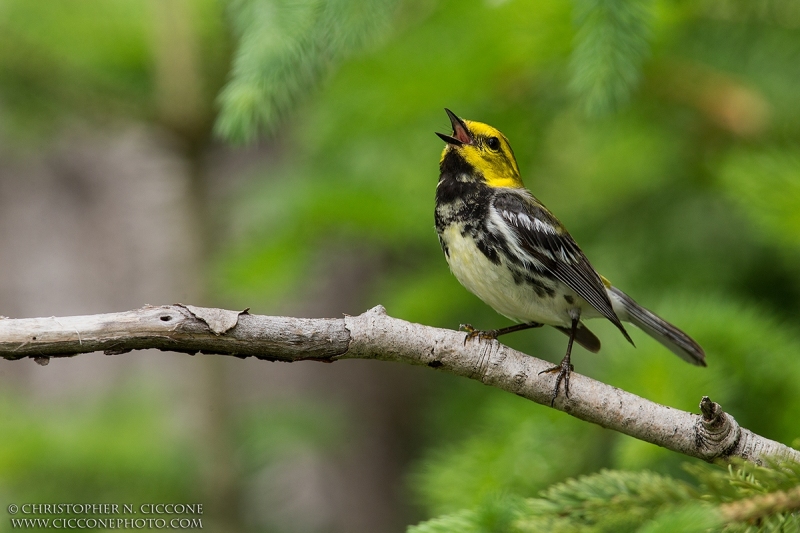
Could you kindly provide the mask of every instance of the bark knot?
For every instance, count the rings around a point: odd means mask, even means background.
[[[726,457],[731,453],[738,443],[741,435],[741,429],[735,419],[723,411],[720,405],[710,400],[709,396],[704,396],[700,404],[701,416],[697,418],[695,425],[695,444],[702,457],[708,461],[721,457]]]

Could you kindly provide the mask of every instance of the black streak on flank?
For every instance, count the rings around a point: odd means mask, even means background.
[[[543,298],[546,296],[552,298],[555,294],[555,289],[547,285],[538,278],[528,272],[512,267],[511,271],[515,284],[520,285],[526,285],[533,289],[536,294],[539,298]]]
[[[484,256],[488,258],[493,264],[498,265],[500,264],[501,260],[496,250],[488,244],[486,239],[480,238],[476,240],[476,244],[478,248]]]
[[[481,229],[484,224],[480,221],[467,221],[463,222],[463,226],[461,232],[461,236],[465,238],[471,237],[482,254],[490,260],[494,265],[500,265],[501,259],[496,249],[503,245],[499,240],[487,231]],[[484,215],[485,217],[485,210],[483,210]]]
[[[445,255],[445,256],[449,258],[449,250],[442,237],[439,234],[439,242],[442,249]]]

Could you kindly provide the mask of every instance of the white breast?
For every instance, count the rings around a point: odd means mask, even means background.
[[[566,304],[563,298],[564,292],[557,289],[553,297],[539,297],[531,286],[524,284],[517,284],[512,273],[505,265],[505,259],[501,259],[500,265],[493,264],[479,249],[474,238],[468,235],[462,236],[462,224],[452,223],[442,233],[442,237],[447,247],[449,254],[447,258],[451,270],[460,283],[499,313],[513,320],[521,322],[536,322],[552,325],[567,326],[571,323]]]

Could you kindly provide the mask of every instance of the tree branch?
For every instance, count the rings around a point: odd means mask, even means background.
[[[389,317],[380,305],[361,315],[336,319],[307,319],[253,315],[246,313],[176,304],[169,306],[152,306],[121,313],[56,318],[0,319],[0,357],[11,360],[30,357],[45,365],[50,357],[66,357],[96,351],[113,354],[151,348],[175,352],[217,354],[290,362],[305,360],[332,362],[343,359],[374,359],[422,365],[475,380],[549,406],[554,378],[538,373],[550,367],[550,363],[516,351],[495,341],[475,340],[465,343],[463,332],[434,328]],[[554,407],[576,417],[683,454],[709,461],[741,458],[760,464],[765,457],[771,456],[800,462],[800,452],[742,428],[714,402],[704,397],[701,403],[701,416],[663,406],[584,376],[572,373],[569,398],[559,395]]]

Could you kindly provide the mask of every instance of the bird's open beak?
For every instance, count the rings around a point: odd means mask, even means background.
[[[445,110],[451,122],[453,130],[453,135],[451,136],[440,133],[436,133],[440,138],[450,145],[459,146],[466,144],[472,144],[472,137],[464,121],[458,117],[451,111],[445,107]]]

